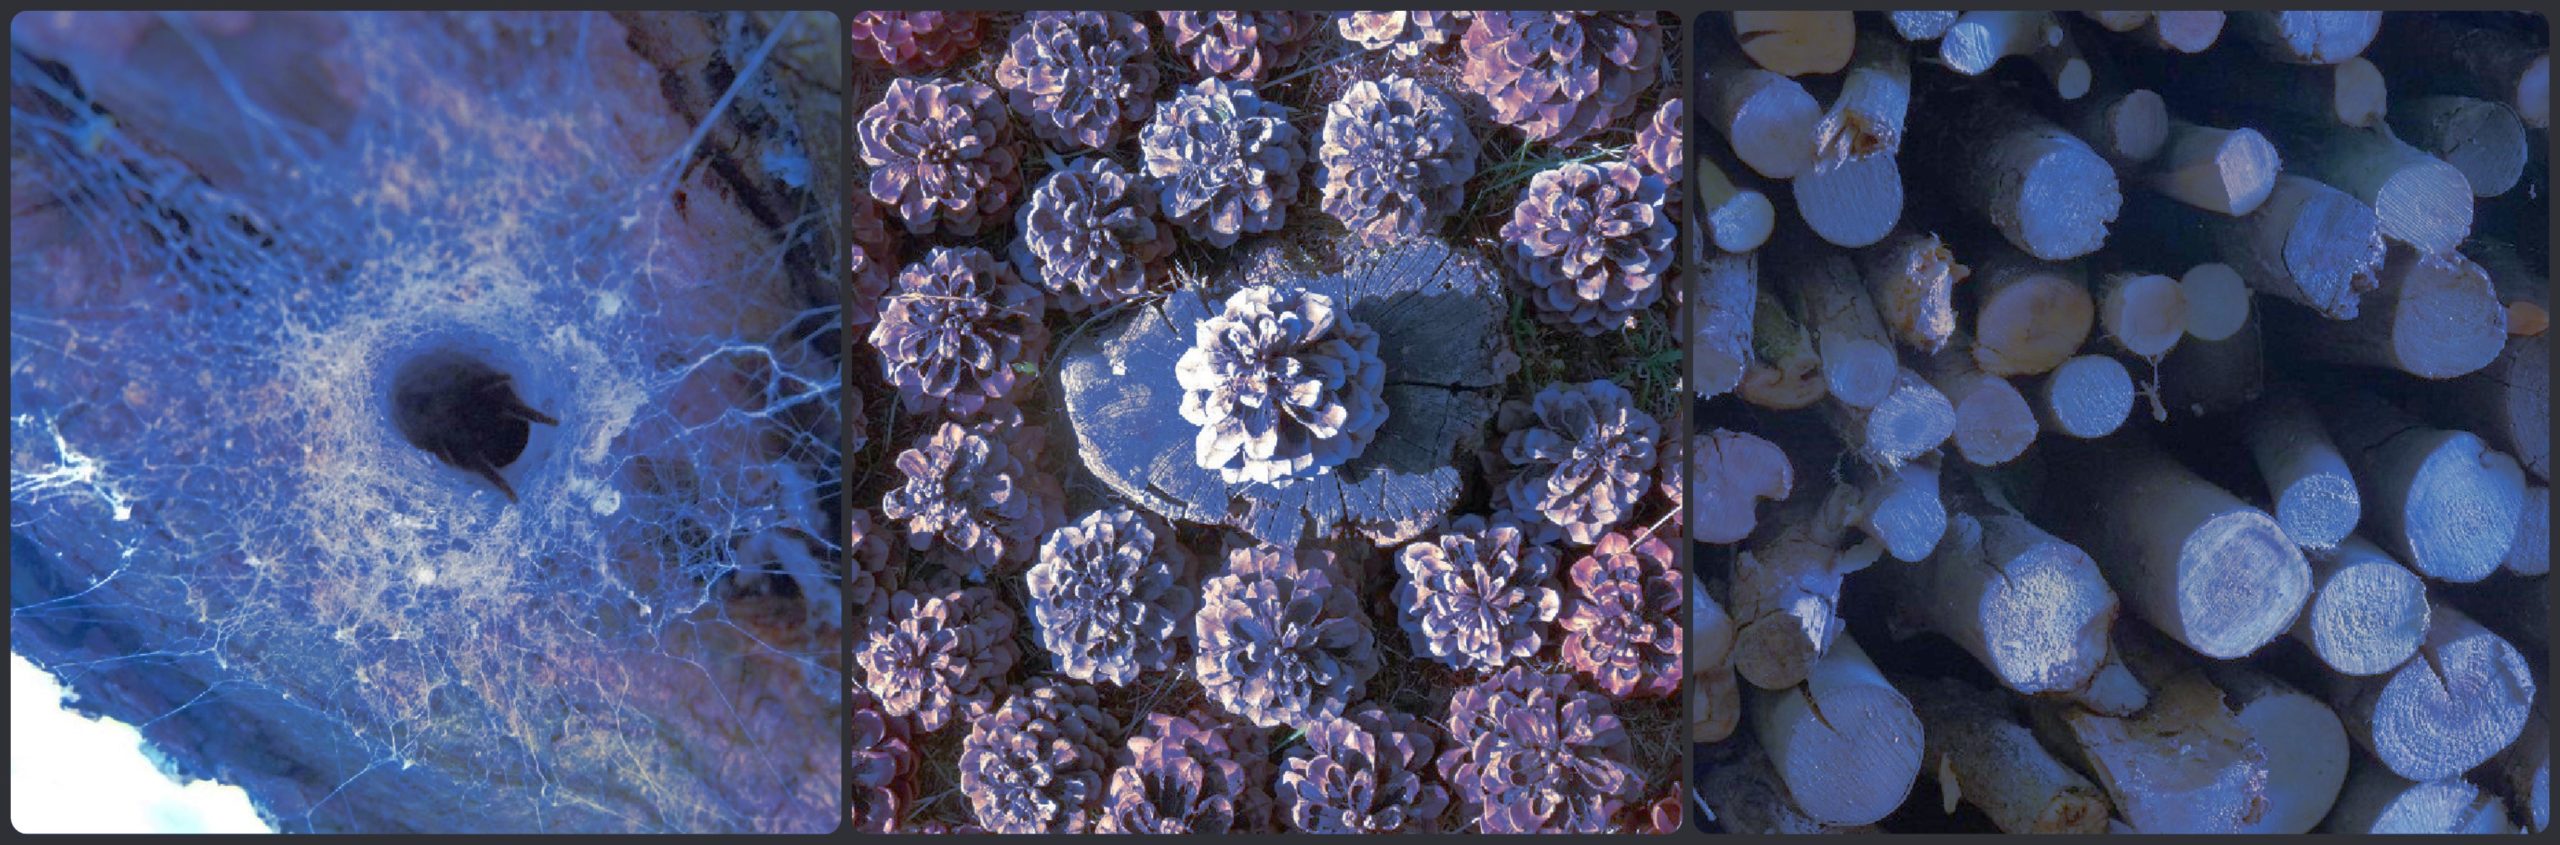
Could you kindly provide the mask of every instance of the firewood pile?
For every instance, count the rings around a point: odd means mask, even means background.
[[[1696,563],[1690,648],[1699,820],[1722,832],[2513,832],[2547,827],[2549,507],[2548,22],[2527,12],[1712,12],[1694,17],[1696,239],[1688,302],[1695,406],[1688,497]]]

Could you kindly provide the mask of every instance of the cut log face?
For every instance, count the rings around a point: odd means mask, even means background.
[[[1960,456],[1979,467],[2004,464],[2022,454],[2035,438],[2041,426],[2024,395],[2008,380],[1982,372],[1973,361],[1971,337],[1961,336],[1926,362],[1926,378],[1945,395],[1955,410],[1956,422],[1953,438]]]
[[[1888,19],[1898,35],[1908,41],[1923,41],[1939,39],[1955,23],[1961,13],[1954,11],[1893,11],[1887,13]]]
[[[2294,637],[2307,643],[2326,665],[2351,677],[2375,675],[2403,666],[2423,642],[2430,623],[2430,608],[2424,586],[2417,576],[2370,541],[2350,536],[2334,548],[2308,554],[2315,592],[2305,613],[2292,631]]]
[[[2239,216],[2252,213],[2266,200],[2281,168],[2279,155],[2273,145],[2255,130],[2247,128],[2221,129],[2172,120],[2165,134],[2164,148],[2147,183],[2151,189],[2189,206],[2222,215]]]
[[[2014,834],[2103,833],[2112,809],[2103,790],[2050,753],[1999,697],[1948,678],[1924,680],[1897,681],[1909,694],[1925,733],[1924,772],[1940,782],[1941,790],[1981,809],[2002,832]]]
[[[2359,758],[2323,830],[2329,833],[2352,834],[2481,834],[2517,832],[2506,818],[2507,809],[2497,796],[2483,792],[2466,780],[2452,779],[2421,783],[2399,776],[2368,758]]]
[[[2507,342],[2507,308],[2499,301],[2487,270],[2458,254],[2427,256],[2403,247],[2394,247],[2380,275],[2378,288],[2366,297],[2356,318],[2342,322],[2296,313],[2280,313],[2273,323],[2277,338],[2316,360],[2392,369],[2429,379],[2448,379],[2480,370],[2494,361]]]
[[[1183,390],[1175,383],[1174,363],[1191,345],[1195,326],[1213,313],[1198,292],[1185,290],[1097,326],[1066,346],[1059,371],[1064,413],[1075,434],[1084,466],[1119,495],[1172,520],[1230,526],[1269,543],[1291,547],[1354,528],[1382,545],[1411,539],[1454,506],[1461,488],[1458,456],[1472,453],[1496,406],[1510,364],[1501,281],[1481,261],[1459,255],[1437,241],[1417,240],[1380,252],[1341,276],[1280,281],[1325,294],[1379,335],[1379,353],[1387,369],[1387,418],[1366,451],[1329,474],[1280,484],[1228,483],[1192,460],[1194,431],[1177,413]]]
[[[1760,500],[1783,500],[1793,492],[1794,470],[1786,454],[1773,443],[1748,433],[1718,429],[1693,439],[1689,478],[1693,540],[1714,544],[1735,544],[1749,537],[1756,525],[1755,507]]]
[[[1784,75],[1829,74],[1839,71],[1849,63],[1857,36],[1853,14],[1845,11],[1803,11],[1765,12],[1733,11],[1734,32],[1741,51],[1762,67]]]
[[[2386,252],[2373,208],[2339,190],[2304,177],[2286,174],[2278,177],[2266,200],[2251,214],[2224,222],[2210,215],[2204,218],[2220,253],[2254,290],[2305,305],[2333,319],[2350,319],[2357,315],[2361,295],[2373,288]]]
[[[1950,69],[1966,75],[1981,75],[2005,57],[2030,55],[2039,49],[2055,43],[2063,37],[2062,29],[2049,11],[1970,11],[1962,14],[1945,32],[1940,43],[1939,58]]]
[[[2073,129],[2089,141],[2095,149],[2120,168],[2151,160],[2165,147],[2169,124],[2165,101],[2151,89],[2134,89],[2120,94],[2092,98],[2074,110]]]
[[[1800,83],[1765,69],[1734,63],[1711,68],[1701,86],[1704,116],[1711,127],[1726,138],[1736,156],[1759,175],[1773,179],[1791,179],[1811,165],[1815,155],[1815,128],[1823,113],[1819,105]]]
[[[1778,410],[1793,410],[1811,406],[1828,395],[1823,363],[1804,327],[1778,298],[1772,285],[1759,285],[1756,292],[1751,340],[1754,360],[1736,393],[1751,404]]]
[[[2114,273],[2105,278],[2098,293],[2099,321],[2107,336],[2121,348],[2138,357],[2155,360],[2164,355],[2186,334],[2189,308],[2180,282],[2167,276],[2147,273]]]
[[[1698,185],[1700,205],[1711,243],[1725,253],[1747,253],[1757,249],[1771,235],[1775,222],[1775,210],[1767,197],[1757,190],[1739,188],[1730,179],[1720,164],[1706,156],[1691,159],[1689,172]]]
[[[1921,562],[1937,547],[1949,523],[1941,494],[1939,462],[1933,457],[1925,457],[1888,469],[1876,469],[1861,489],[1861,496],[1853,521],[1858,528],[1881,545],[1896,561]]]
[[[2350,388],[2316,393],[2315,402],[2354,474],[2364,501],[2364,530],[2381,545],[2416,571],[2431,578],[2457,582],[2479,581],[2499,568],[2513,542],[2524,493],[2523,473],[2512,458],[2493,450],[2471,433],[2430,428],[2370,393]]]
[[[1977,265],[1978,304],[1973,325],[1975,363],[1985,372],[2006,377],[2048,372],[2070,358],[2087,339],[2095,320],[2095,303],[2075,265],[2055,265],[2029,260],[2012,252],[1992,255]]]
[[[1936,235],[1904,230],[1891,235],[1887,240],[1858,254],[1859,274],[1867,284],[1886,327],[1902,346],[1924,354],[1937,353],[1957,328],[1952,302],[1953,287],[1970,275],[1971,269],[1957,262],[1951,250]]]
[[[2298,392],[2286,391],[2265,399],[2244,423],[2243,436],[2273,498],[2276,521],[2297,544],[2312,549],[2330,548],[2346,537],[2361,519],[2361,500],[2348,464],[2328,435],[2314,408]]]
[[[2122,363],[2110,357],[2099,355],[2083,355],[2066,361],[2045,378],[2038,389],[2038,414],[2046,430],[2080,439],[2093,439],[2106,436],[2121,428],[2130,415],[2134,400],[2134,387],[2129,373]]]
[[[2423,782],[2455,778],[2489,760],[2517,738],[2532,707],[2536,686],[2527,662],[2509,642],[2453,608],[2440,604],[2432,608],[2429,630],[2417,656],[2386,675],[2340,680],[2331,695],[2357,744],[2400,777]]]
[[[2436,96],[2401,100],[2389,105],[2390,126],[2404,141],[2456,168],[2466,179],[2476,197],[2495,197],[2513,188],[2520,179],[2529,156],[2529,141],[2523,121],[2509,107],[2491,101],[2458,96]]]
[[[1822,364],[1829,395],[1846,406],[1862,409],[1875,407],[1892,389],[1897,365],[1891,342],[1853,262],[1846,255],[1830,251],[1819,251],[1802,257],[1782,282],[1806,328],[1810,331]]]
[[[2548,483],[2551,438],[2548,424],[2552,405],[2549,386],[2550,340],[2547,330],[2508,338],[2495,360],[2478,371],[2447,382],[2430,393],[2425,406],[2453,426],[2474,432],[2502,451],[2516,456],[2533,478]],[[2518,256],[2512,248],[2486,241],[2474,241],[2464,253],[2489,274],[2499,299],[2508,305],[2509,314],[2547,314],[2549,284],[2542,268]],[[2510,332],[2518,328],[2517,321],[2509,320]]]
[[[2204,656],[2227,660],[2250,654],[2292,625],[2309,593],[2309,569],[2297,548],[2269,516],[2201,478],[2146,442],[2119,436],[2072,453],[2068,466],[2090,468],[2089,478],[2107,478],[2082,501],[2063,503],[2062,537],[2091,552],[2124,602],[2151,624]]]
[[[2240,33],[2266,56],[2277,61],[2300,64],[2334,64],[2356,56],[2372,43],[2381,27],[2382,13],[2367,11],[2289,11],[2285,12],[2233,12]]]
[[[1890,155],[1868,155],[1826,165],[1818,164],[1797,175],[1790,185],[1798,214],[1812,231],[1830,244],[1852,248],[1872,245],[1889,234],[1900,218],[1904,203],[1904,185],[1897,157]]]
[[[1807,816],[1830,826],[1876,823],[1904,801],[1919,773],[1924,740],[1922,726],[1909,701],[1886,680],[1855,641],[1843,635],[1810,671],[1801,688],[1752,692],[1750,706],[1756,735],[1766,747],[1787,791]]]
[[[2231,337],[2250,321],[2252,294],[2245,281],[2227,264],[2205,263],[2194,266],[2179,279],[2182,297],[2188,304],[2187,334],[2192,338],[2204,341],[2220,341]]]
[[[2304,173],[2344,192],[2373,209],[2381,236],[2431,255],[2449,254],[2468,236],[2472,228],[2474,199],[2472,188],[2460,170],[2396,138],[2385,129],[2347,129],[2279,135],[2285,162]]]
[[[1810,522],[1782,522],[1783,529],[1736,556],[1730,608],[1737,623],[1733,665],[1743,679],[1762,689],[1784,689],[1802,682],[1809,667],[1837,639],[1844,627],[1836,615],[1842,578],[1835,568],[1838,553],[1835,539],[1819,537]],[[1801,517],[1811,507],[1787,510]]]
[[[1884,400],[1870,409],[1855,409],[1836,402],[1828,406],[1834,426],[1861,457],[1874,465],[1893,467],[1933,452],[1954,434],[1955,412],[1946,397],[1909,367],[1900,367]]]
[[[1904,577],[1910,586],[1897,592],[1901,606],[1923,626],[1951,638],[1989,668],[2005,687],[2024,694],[2067,693],[2086,689],[2107,661],[2109,636],[2117,614],[2117,598],[2087,554],[2006,509],[1960,495],[1961,511],[1953,516],[1933,566],[1919,567]]]
[[[2200,53],[2217,43],[2226,24],[2226,13],[2218,11],[2157,11],[2144,31],[2155,45],[2181,53]]]

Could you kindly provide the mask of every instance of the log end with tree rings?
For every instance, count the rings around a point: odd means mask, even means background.
[[[2328,667],[2348,676],[2370,676],[2389,671],[2405,664],[2424,641],[2431,618],[2425,587],[2417,576],[2370,542],[2353,537],[2336,548],[2308,553],[2319,585],[2296,628],[2297,638],[2305,640]]]
[[[2309,593],[2309,570],[2299,551],[2272,519],[2260,512],[2243,510],[2226,513],[2208,521],[2191,534],[2177,555],[2184,572],[2177,584],[2176,612],[2188,646],[2210,658],[2231,659],[2249,655],[2292,625]]]

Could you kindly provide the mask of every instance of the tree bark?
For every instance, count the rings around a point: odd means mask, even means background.
[[[1817,167],[1873,156],[1893,157],[1899,152],[1911,96],[1910,52],[1903,43],[1876,31],[1859,34],[1854,55],[1838,96],[1816,127]]]
[[[2052,755],[2000,697],[1947,678],[1902,680],[1900,686],[1909,692],[1925,736],[1923,771],[1940,783],[1943,792],[1978,807],[2005,834],[2103,833],[2112,808],[2103,790]]]
[[[1691,323],[1689,354],[1691,388],[1699,399],[1710,399],[1738,389],[1748,370],[1752,356],[1752,327],[1756,317],[1758,264],[1754,255],[1726,253],[1707,258],[1698,263],[1688,303]]]
[[[2265,810],[2257,822],[2244,827],[2242,832],[2256,834],[2300,834],[2310,832],[2329,814],[2348,775],[2352,748],[2341,721],[2325,702],[2261,671],[2237,664],[2207,664],[2207,676],[2226,693],[2226,700],[2237,708],[2236,719],[2266,754],[2268,773]]]
[[[1843,405],[1858,409],[1872,408],[1883,401],[1892,388],[1898,365],[1892,344],[1853,261],[1843,254],[1829,249],[1817,249],[1797,257],[1792,270],[1780,276],[1781,288],[1809,331],[1820,359],[1829,395]]]
[[[2399,776],[2368,758],[2358,757],[2351,776],[2322,830],[2342,834],[2486,834],[2515,832],[2503,802],[2466,781],[2453,779],[2421,783]]]
[[[2044,260],[2063,260],[2091,253],[2102,246],[2123,202],[2117,178],[2105,159],[2077,137],[2003,97],[1986,92],[1948,104],[1944,119],[1922,123],[1928,137],[1920,151],[1945,163],[1945,192],[1965,211],[1988,221],[2011,244]]]
[[[1749,403],[1774,410],[1794,410],[1810,406],[1828,396],[1822,361],[1808,333],[1776,295],[1772,285],[1760,285],[1756,291],[1752,335],[1753,362],[1736,394]]]
[[[2038,704],[2037,728],[2048,744],[2092,773],[2107,791],[2119,817],[2141,834],[2236,833],[2258,822],[2266,810],[2269,771],[2265,751],[2225,705],[2223,691],[2212,684],[2199,669],[2161,647],[2138,646],[2139,635],[2120,630],[2117,643],[2152,694],[2148,706],[2128,717],[2107,716],[2069,705]]]
[[[2298,310],[2278,309],[2269,316],[2273,339],[2303,357],[2316,361],[2391,369],[2427,379],[2448,379],[2479,371],[2493,363],[2507,344],[2507,308],[2499,301],[2488,270],[2455,252],[2429,257],[2405,247],[2393,247],[2379,275],[2377,288],[2364,298],[2354,319],[2334,320]]]
[[[1905,347],[1926,355],[1939,352],[1957,328],[1952,298],[1954,285],[1971,275],[1971,269],[1957,262],[1950,248],[1935,235],[1902,228],[1881,243],[1857,253],[1857,267],[1889,332]]]
[[[2528,127],[2545,130],[2549,124],[2548,47],[2538,47],[2519,34],[2433,16],[2397,16],[2375,44],[2372,57],[2386,72],[2416,89],[2414,93],[2460,94],[2496,101],[2514,108]]]
[[[2374,40],[2382,22],[2382,14],[2377,11],[2302,11],[2268,12],[2245,11],[2232,13],[2231,23],[2241,37],[2255,46],[2262,55],[2280,62],[2319,65],[2335,64],[2357,56]]]
[[[2464,176],[2476,198],[2499,196],[2512,189],[2521,178],[2529,156],[2529,138],[2523,122],[2510,107],[2491,101],[2458,96],[2434,96],[2404,99],[2391,104],[2388,121],[2396,134],[2408,144],[2451,165]]]
[[[2473,189],[2458,169],[2392,136],[2387,130],[2378,128],[2279,133],[2274,138],[2289,168],[2332,186],[2373,209],[2379,233],[2386,239],[2409,245],[2428,255],[2448,255],[2469,235],[2473,224]]]

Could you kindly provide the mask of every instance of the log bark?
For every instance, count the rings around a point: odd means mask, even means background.
[[[1923,771],[1940,783],[1943,792],[1978,807],[2005,834],[2103,833],[2112,808],[2103,790],[2050,753],[2001,697],[1948,678],[1898,681],[1909,694],[1925,733]]]
[[[1947,105],[1944,119],[1922,123],[1929,140],[1921,146],[1922,153],[1945,165],[1944,191],[1962,210],[1988,221],[2011,244],[2044,260],[2063,260],[2091,253],[2102,246],[2123,202],[2117,178],[2105,159],[2076,136],[2003,97],[1984,92]]]
[[[1832,398],[1851,408],[1866,409],[1881,403],[1892,388],[1898,365],[1890,339],[1853,261],[1843,253],[1818,248],[1800,256],[1780,278],[1781,288],[1809,333],[1821,362],[1827,391]]]
[[[1725,253],[1747,253],[1755,250],[1766,241],[1774,229],[1775,211],[1767,197],[1757,190],[1737,186],[1727,175],[1721,163],[1712,156],[1701,155],[1692,159],[1689,173],[1697,181],[1701,213],[1712,244]]]
[[[2174,419],[2213,416],[2241,408],[2263,395],[2266,369],[2261,324],[2254,309],[2242,318],[2239,329],[2219,341],[2191,338],[2174,349],[2160,365],[2160,390],[2162,403],[2168,407]]]
[[[2147,40],[2155,46],[2181,53],[2191,54],[2204,52],[2218,41],[2226,23],[2226,13],[2217,11],[2158,11],[2142,31]]]
[[[2147,707],[2127,717],[2104,716],[2072,705],[2039,704],[2036,709],[2038,731],[2052,747],[2093,775],[2108,793],[2117,815],[2136,831],[2147,834],[2239,832],[2265,815],[2268,766],[2265,752],[2226,706],[2223,693],[2197,668],[2161,649],[2135,645],[2140,637],[2119,627],[2118,643],[2144,684],[2154,690]],[[2135,655],[2136,649],[2157,654],[2148,659]]]
[[[1777,446],[1753,434],[1719,428],[1695,438],[1692,443],[1690,477],[1691,536],[1699,543],[1734,544],[1748,538],[1755,528],[1758,500],[1782,501],[1790,496],[1794,485],[1793,469],[1787,455]]]
[[[1868,466],[1857,469],[1859,495],[1851,523],[1896,560],[1913,563],[1923,561],[1936,549],[1948,526],[1947,514],[1941,494],[1941,468],[1935,455],[1925,455],[1890,468]]]
[[[2430,606],[2423,583],[2410,570],[2370,541],[2350,535],[2333,548],[2309,552],[2306,556],[2311,568],[2314,594],[2302,618],[2289,633],[2309,646],[2322,662],[2338,672],[2351,676],[2377,675],[2403,666],[2423,642],[2430,624]]]
[[[1903,43],[1876,31],[1859,34],[1854,55],[1839,94],[1816,127],[1817,167],[1872,156],[1894,157],[1900,148],[1911,97],[1910,51]]]
[[[2528,484],[2518,523],[2518,535],[2503,566],[2511,574],[2528,577],[2547,575],[2550,567],[2551,525],[2550,518],[2550,489],[2542,484]]]
[[[2253,45],[2263,55],[2280,62],[2319,65],[2334,64],[2357,56],[2375,39],[2383,16],[2379,11],[2308,11],[2264,12],[2248,11],[2232,13],[2231,24],[2239,36]]]
[[[1691,387],[1699,399],[1710,399],[1738,389],[1748,370],[1752,356],[1752,327],[1756,317],[1758,267],[1755,255],[1726,253],[1702,259],[1697,265],[1687,306],[1690,312],[1689,374]]]
[[[2309,592],[2309,570],[2300,553],[2271,517],[2201,478],[2142,438],[2114,438],[2065,455],[2062,470],[2105,481],[2057,506],[2056,532],[2101,561],[2110,584],[2129,607],[2167,635],[2209,658],[2230,659],[2250,654],[2292,625]]]
[[[2276,150],[2263,136],[2250,128],[2222,129],[2172,120],[2169,124],[2162,153],[2144,183],[2154,191],[2192,207],[2220,215],[2237,216],[2252,214],[2268,198],[2282,167]]]
[[[1976,263],[1973,277],[1978,293],[1973,325],[1975,362],[1983,371],[2004,377],[2048,372],[2069,358],[2085,342],[2094,321],[2095,305],[2076,265],[2059,265],[2036,261],[2010,251],[1998,250]]]
[[[2496,197],[2512,189],[2520,181],[2529,156],[2529,138],[2523,122],[2510,107],[2491,101],[2459,96],[2431,96],[2400,100],[2389,108],[2390,127],[2402,140],[2421,151],[2445,161],[2464,176],[2475,197]]]
[[[2133,271],[2107,273],[2099,283],[2096,298],[2099,325],[2106,337],[2121,349],[2138,357],[2154,361],[2166,355],[2186,334],[2189,308],[2180,281],[2163,275]]]
[[[2243,422],[2242,436],[2268,489],[2277,522],[2296,544],[2308,549],[2332,548],[2352,531],[2361,518],[2360,497],[2351,471],[2308,399],[2289,389],[2264,398]]]
[[[2390,249],[2375,290],[2363,297],[2356,318],[2340,321],[2294,309],[2278,309],[2270,314],[2271,339],[2310,360],[2391,369],[2427,379],[2450,379],[2487,368],[2507,345],[2507,308],[2499,301],[2488,271],[2456,252],[2430,256],[2399,245]]]
[[[2176,87],[2168,94],[2186,108],[2217,121],[2250,126],[2280,125],[2307,128],[2374,128],[2382,125],[2393,94],[2384,76],[2370,60],[2359,57],[2328,65],[2291,65],[2266,63],[2241,53],[2217,51],[2200,56],[2170,58],[2149,63],[2151,67],[2198,83]]]
[[[1973,361],[1971,337],[1959,335],[1957,340],[1924,362],[1923,374],[1950,402],[1957,418],[1953,437],[1958,453],[1967,461],[1979,466],[2001,465],[2021,455],[2034,440],[2041,426],[2026,399],[2008,380],[1983,372]]]
[[[2105,437],[2122,427],[2130,416],[2136,393],[2129,373],[2121,362],[2104,355],[2081,355],[2067,360],[2037,384],[2035,409],[2044,430],[2083,440]]]
[[[2549,63],[2547,47],[2537,47],[2520,34],[2427,15],[2398,16],[2378,40],[2371,57],[2395,79],[2405,80],[2421,93],[2461,94],[2496,101],[2513,107],[2529,127],[2542,130],[2549,126]]]
[[[2399,776],[2368,758],[2360,757],[2329,818],[2322,824],[2325,832],[2343,834],[2487,834],[2516,832],[2502,800],[2463,780],[2449,779],[2421,783]]]
[[[1957,20],[1961,13],[1954,11],[1893,11],[1886,14],[1895,32],[1906,41],[1923,41],[1939,39]]]
[[[1836,402],[1825,405],[1827,419],[1851,449],[1868,462],[1889,468],[1933,452],[1954,434],[1955,411],[1945,396],[1909,367],[1899,367],[1884,400],[1869,408],[1856,408]]]
[[[1957,328],[1953,305],[1953,287],[1971,274],[1971,269],[1957,262],[1951,250],[1938,236],[1904,228],[1857,255],[1857,267],[1888,330],[1902,346],[1926,355],[1939,352]]]
[[[2477,371],[2429,388],[2425,406],[2445,424],[2475,432],[2498,449],[2516,456],[2535,480],[2550,482],[2550,412],[2552,403],[2549,385],[2550,339],[2547,331],[2508,339],[2494,361]],[[2504,245],[2475,240],[2464,253],[2486,271],[2510,315],[2547,313],[2549,284],[2543,270]]]
[[[1789,187],[1797,214],[1817,236],[1836,246],[1854,248],[1874,244],[1892,231],[1904,208],[1904,182],[1897,157],[1889,155],[1869,155],[1826,165],[1819,162],[1796,175]]]
[[[2440,602],[2431,608],[2429,628],[2416,656],[2393,671],[2377,676],[2335,678],[2330,695],[2355,742],[2399,777],[2422,782],[2456,778],[2489,760],[2519,737],[2532,706],[2536,687],[2530,667],[2513,645],[2458,610]]]
[[[2474,200],[2471,185],[2458,169],[2392,136],[2387,130],[2341,129],[2312,133],[2280,133],[2275,137],[2287,166],[2340,190],[2373,209],[2380,234],[2389,240],[2407,244],[2429,255],[2448,255],[2471,234]]]
[[[1776,410],[1795,410],[1813,405],[1828,395],[1822,362],[1808,333],[1784,303],[1780,302],[1771,285],[1762,285],[1756,289],[1752,336],[1753,362],[1736,393],[1748,403]]]
[[[1893,568],[1897,615],[1905,625],[1939,633],[1965,649],[2007,688],[2023,694],[2075,694],[2089,689],[2109,660],[2110,638],[2119,602],[2095,563],[2084,551],[2046,532],[2015,511],[1957,484],[1946,534],[1931,565]]]
[[[2548,722],[2538,709],[2531,714],[2518,738],[2493,761],[2491,788],[2502,796],[2521,822],[2521,827],[2532,832],[2543,832],[2550,827],[2549,775],[2551,744]]]
[[[2137,88],[2112,95],[2087,98],[2071,110],[2068,126],[2111,163],[2122,169],[2150,160],[2161,152],[2165,145],[2169,123],[2164,100],[2155,92],[2146,88]]]
[[[1739,52],[1703,51],[1708,71],[1700,83],[1701,112],[1710,127],[1725,138],[1736,156],[1755,172],[1770,179],[1791,179],[1810,166],[1815,154],[1814,133],[1822,114],[1819,105],[1800,83],[1783,75],[1750,64]]]
[[[2213,664],[2206,667],[2207,676],[2226,693],[2226,700],[2237,708],[2236,717],[2266,755],[2268,773],[2265,810],[2257,822],[2243,827],[2242,832],[2256,834],[2300,834],[2312,831],[2330,812],[2348,775],[2352,752],[2343,724],[2325,702],[2267,674],[2242,664]]]
[[[1810,670],[1802,686],[1778,691],[1754,691],[1749,697],[1753,728],[1796,805],[1814,820],[1831,826],[1876,823],[1901,804],[1918,776],[1924,740],[1922,726],[1909,701],[1887,681],[1855,641],[1844,634]]]
[[[1839,71],[1849,63],[1858,37],[1853,13],[1846,11],[1736,11],[1731,14],[1737,42],[1742,53],[1764,68],[1790,77],[1811,74],[1831,74]]]
[[[1949,69],[1968,76],[1978,76],[1987,72],[2002,59],[2013,56],[2029,56],[2041,49],[2060,43],[2065,36],[2059,23],[2049,11],[1968,11],[1959,16],[1944,33],[1939,43],[1939,59]]]
[[[2480,438],[2467,432],[2431,428],[2371,393],[2349,387],[2317,390],[2313,400],[2354,474],[2363,504],[2363,531],[2422,576],[2454,582],[2479,581],[2498,569],[2512,546],[2524,495],[2524,474],[2513,459],[2488,447]]]

